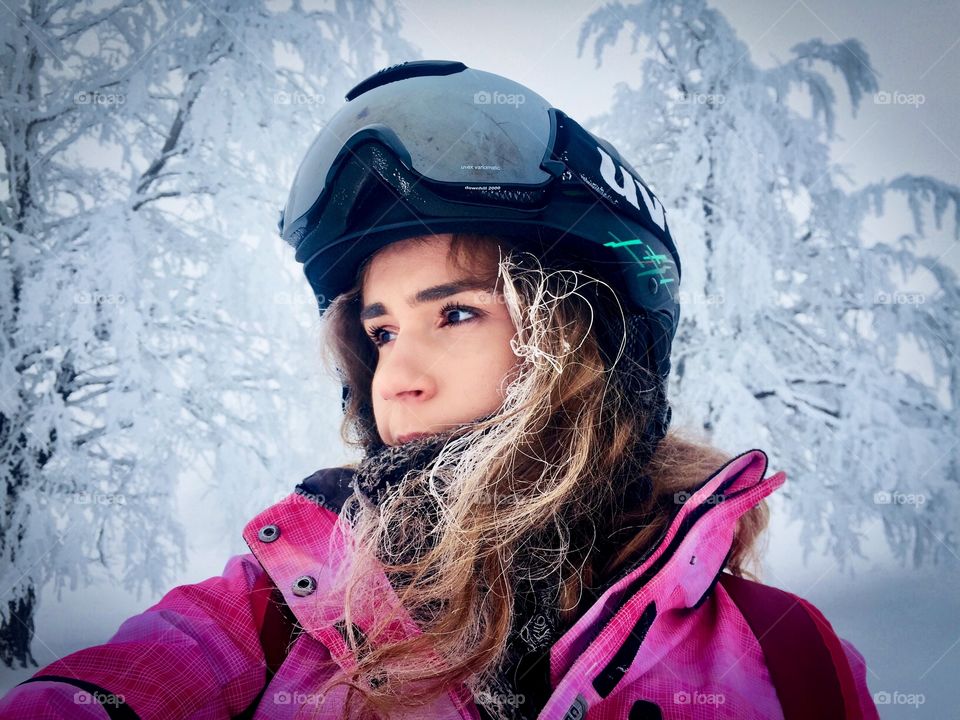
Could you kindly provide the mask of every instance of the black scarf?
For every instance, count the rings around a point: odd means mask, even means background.
[[[550,649],[566,628],[561,626],[557,589],[559,576],[535,580],[519,566],[515,574],[518,579],[514,604],[514,620],[508,641],[507,658],[498,677],[500,687],[496,692],[506,699],[502,706],[508,717],[517,720],[536,717],[551,694],[549,671]],[[352,480],[354,491],[374,505],[379,505],[392,486],[397,486],[409,471],[421,470],[440,453],[455,431],[447,431],[415,439],[400,445],[391,446],[381,443],[369,446],[365,455],[358,464]],[[601,557],[614,551],[611,538],[602,530],[595,534],[592,527],[571,538],[571,542],[595,542],[594,552],[602,553]],[[623,478],[623,503],[638,502],[649,489],[645,478],[635,476]],[[557,537],[549,536],[540,539],[545,547],[556,547]],[[588,596],[598,596],[604,588],[587,588]],[[489,717],[481,702],[477,702],[483,718]]]

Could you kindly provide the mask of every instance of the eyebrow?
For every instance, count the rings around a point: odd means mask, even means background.
[[[489,287],[489,283],[483,280],[475,278],[463,278],[458,280],[423,289],[407,300],[408,305],[412,307],[423,303],[437,300],[469,290],[487,290],[492,292],[493,288]],[[381,303],[377,302],[366,306],[360,311],[360,320],[362,321],[375,318],[386,314],[386,307]]]

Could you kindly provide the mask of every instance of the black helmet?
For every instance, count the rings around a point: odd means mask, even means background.
[[[316,296],[321,314],[334,298],[352,286],[362,261],[387,244],[410,236],[460,231],[477,231],[513,238],[535,254],[572,253],[615,288],[628,316],[628,352],[665,382],[670,370],[670,348],[679,320],[680,259],[668,227],[662,203],[609,142],[597,137],[528,88],[507,78],[449,61],[404,62],[379,71],[348,91],[345,105],[327,122],[311,145],[295,177],[278,226],[282,238],[293,247]]]

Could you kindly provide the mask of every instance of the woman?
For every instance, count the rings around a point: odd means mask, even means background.
[[[671,430],[666,390],[670,349],[679,316],[680,260],[659,201],[614,149],[520,84],[455,63],[426,61],[390,67],[359,84],[312,145],[297,175],[280,223],[281,236],[295,247],[325,320],[325,347],[343,385],[343,439],[364,452],[357,464],[320,470],[248,523],[243,533],[252,553],[231,558],[222,576],[174,589],[151,609],[126,621],[108,644],[79,651],[43,669],[0,701],[0,717],[178,717],[681,718],[878,717],[866,686],[864,660],[807,601],[744,578],[768,518],[764,498],[784,482],[783,472],[765,479],[766,455],[754,449],[732,458]]]

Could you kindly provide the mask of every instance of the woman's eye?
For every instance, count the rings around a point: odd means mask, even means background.
[[[461,325],[475,320],[483,314],[481,311],[465,306],[453,303],[444,306],[440,311],[440,315],[444,321],[441,326],[442,327]],[[390,332],[380,325],[367,331],[367,334],[375,346],[380,347],[390,341],[383,339],[381,333],[385,333],[390,334]],[[452,320],[451,321],[450,316],[456,313],[467,313],[470,317]]]
[[[368,337],[369,337],[375,346],[379,347],[384,344],[385,341],[382,340],[380,334],[382,332],[390,332],[381,327],[375,327],[367,332]]]
[[[470,308],[463,306],[455,305],[443,308],[443,315],[447,318],[454,313],[465,313],[476,316],[477,312]],[[450,323],[447,324],[461,324],[475,318],[471,317],[461,321]]]

